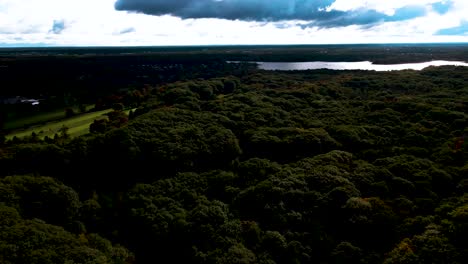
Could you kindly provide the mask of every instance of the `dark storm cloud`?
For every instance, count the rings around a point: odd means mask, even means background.
[[[369,28],[383,22],[391,22],[407,20],[426,15],[426,11],[424,7],[412,6],[408,6],[396,10],[394,14],[390,16],[373,10],[363,9],[345,12],[341,11],[333,11],[327,12],[321,16],[321,19],[305,24],[300,24],[301,28],[314,27],[325,28],[340,27],[352,25],[357,25],[362,26],[365,28]]]
[[[260,21],[273,21],[299,19],[304,20],[316,19],[321,13],[318,9],[323,9],[331,5],[336,0],[117,0],[115,7],[118,10],[133,11],[153,15],[164,15],[168,14],[183,18],[217,18],[233,20]]]
[[[52,28],[49,32],[54,34],[58,34],[62,33],[63,29],[64,31],[66,27],[65,22],[64,20],[55,20],[54,19]]]
[[[347,11],[349,12],[339,11],[334,11],[326,12],[318,19],[306,24],[300,24],[301,28],[314,27],[325,28],[340,27],[352,25],[371,25],[375,24],[379,22],[383,22],[383,17],[385,15],[374,10],[370,10],[360,9],[362,10]]]
[[[222,19],[265,22],[276,22],[292,20],[299,20],[312,21],[304,26],[317,26],[326,28],[353,25],[359,25],[368,26],[376,23],[390,21],[402,21],[425,15],[426,13],[424,6],[409,6],[398,9],[394,15],[390,16],[374,10],[365,9],[348,11],[327,10],[336,0],[174,0],[170,1],[166,0],[117,0],[114,7],[118,10],[136,12],[152,15],[171,15],[185,19],[192,18],[218,18]],[[438,10],[443,13],[444,6],[440,6]],[[281,27],[281,23],[277,26]]]

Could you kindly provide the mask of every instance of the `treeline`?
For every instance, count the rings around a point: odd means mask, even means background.
[[[240,45],[220,46],[187,46],[165,47],[113,47],[59,48],[6,48],[0,49],[0,57],[11,59],[38,57],[66,57],[70,58],[83,57],[119,57],[124,59],[133,57],[137,57],[143,60],[151,59],[161,61],[186,61],[187,59],[195,61],[225,60],[258,61],[282,61],[286,62],[303,61],[370,61],[382,64],[388,64],[418,62],[424,62],[434,60],[453,60],[468,61],[466,50],[468,45],[464,43],[445,43],[441,44],[433,43],[419,44],[378,44],[314,45],[250,45],[244,46]]]
[[[9,57],[0,58],[0,77],[2,81],[2,89],[0,97],[21,96],[39,99],[43,99],[42,103],[57,106],[68,106],[78,103],[85,104],[94,103],[99,99],[106,96],[128,90],[169,83],[180,80],[187,80],[199,78],[212,78],[229,74],[234,75],[244,74],[248,69],[247,65],[231,64],[227,63],[221,58],[214,58],[205,60],[200,64],[200,56],[187,54],[179,55],[133,55],[69,56],[61,54],[54,56],[30,56],[9,58]]]
[[[228,75],[246,76],[256,66],[247,64],[230,64],[225,61],[370,61],[380,64],[389,64],[415,62],[424,62],[434,60],[468,61],[466,44],[420,44],[416,45],[390,44],[388,45],[307,45],[285,46],[240,46],[186,47],[133,47],[111,48],[34,48],[4,49],[0,50],[0,77],[2,81],[2,89],[0,97],[19,96],[41,99],[41,105],[32,109],[25,107],[10,107],[0,106],[0,117],[5,113],[11,119],[32,111],[38,112],[73,106],[80,104],[93,104],[104,97],[136,89],[184,80],[215,78]]]
[[[158,85],[129,117],[128,122],[115,122],[84,137],[44,142],[28,138],[14,142],[3,142],[0,151],[0,226],[0,263],[61,263],[65,260],[71,263],[331,263],[463,263],[468,257],[467,191],[468,186],[466,177],[468,148],[465,138],[468,121],[468,69],[461,67],[439,67],[421,71],[375,72],[353,71],[253,72],[244,76],[229,76],[181,81]]]
[[[201,56],[183,53],[179,55],[162,54],[158,55],[109,55],[103,54],[94,56],[88,55],[74,56],[63,54],[57,54],[48,56],[38,55],[0,57],[0,78],[2,82],[2,89],[0,93],[0,135],[6,123],[33,115],[41,115],[41,113],[74,108],[84,109],[87,105],[96,105],[95,110],[109,109],[116,103],[122,103],[129,107],[135,107],[141,104],[141,98],[155,86],[182,80],[191,80],[199,78],[212,78],[229,75],[241,76],[255,69],[254,64],[231,64],[219,57],[207,58],[200,64]],[[39,105],[32,105],[28,103],[4,104],[2,100],[19,96],[39,100]]]

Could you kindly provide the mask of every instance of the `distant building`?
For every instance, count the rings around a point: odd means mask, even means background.
[[[39,100],[33,99],[25,99],[20,101],[22,102],[20,103],[24,104],[28,104],[33,105],[33,106],[38,105],[40,104]]]
[[[32,99],[24,97],[18,96],[14,96],[16,97],[0,97],[0,104],[12,105],[19,104],[26,104],[34,106],[40,104],[40,101],[36,99]]]

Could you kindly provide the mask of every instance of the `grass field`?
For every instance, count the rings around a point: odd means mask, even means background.
[[[73,117],[56,121],[49,122],[43,125],[39,125],[30,127],[26,129],[16,130],[6,136],[7,140],[11,139],[16,136],[16,137],[21,138],[26,136],[30,136],[34,132],[42,139],[47,136],[53,138],[56,133],[64,126],[69,128],[68,132],[71,137],[75,137],[83,135],[89,133],[89,126],[94,120],[104,118],[108,118],[104,115],[112,111],[112,109],[106,110],[95,112],[78,115]],[[63,110],[62,112],[61,112],[63,117]]]
[[[61,120],[65,117],[65,113],[64,109],[58,109],[58,110],[42,113],[35,114],[31,116],[13,119],[6,122],[4,126],[4,130],[13,130],[22,129],[38,124],[42,124],[53,121]],[[93,105],[86,106],[86,111],[90,110],[95,106]],[[78,107],[71,108],[77,113],[79,113]]]

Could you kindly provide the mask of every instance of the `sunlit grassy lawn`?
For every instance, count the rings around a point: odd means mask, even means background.
[[[68,133],[71,137],[75,137],[83,135],[89,133],[89,127],[95,119],[108,118],[104,115],[112,111],[112,109],[105,110],[84,114],[79,115],[69,118],[58,121],[49,122],[49,123],[42,125],[35,126],[25,129],[13,131],[13,132],[6,136],[7,140],[11,139],[15,136],[19,138],[29,136],[34,132],[42,139],[47,136],[53,138],[56,133],[64,126],[68,127]],[[61,112],[62,116],[63,116],[63,111]]]

